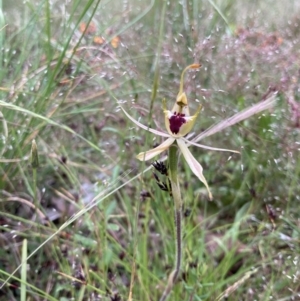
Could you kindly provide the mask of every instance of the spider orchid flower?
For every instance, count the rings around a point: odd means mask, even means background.
[[[129,115],[121,106],[121,108],[128,118],[139,127],[156,135],[167,138],[164,142],[155,148],[138,154],[137,157],[140,161],[147,161],[167,150],[175,141],[180,149],[185,159],[192,171],[205,186],[208,192],[210,200],[213,198],[207,182],[203,174],[203,169],[200,163],[197,161],[188,148],[189,145],[193,145],[204,149],[220,151],[228,151],[238,153],[238,151],[218,148],[211,147],[196,143],[186,139],[185,136],[191,131],[200,112],[202,107],[200,105],[194,115],[190,116],[187,97],[183,89],[183,83],[184,73],[191,68],[195,69],[201,66],[198,64],[194,64],[185,68],[181,76],[180,89],[172,110],[167,110],[165,100],[163,100],[163,110],[165,117],[165,125],[168,133],[166,133],[152,129],[142,124]]]

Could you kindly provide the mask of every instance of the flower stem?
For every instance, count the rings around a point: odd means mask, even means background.
[[[201,64],[194,64],[187,66],[183,71],[181,75],[180,86],[179,92],[178,96],[179,95],[183,93],[183,88],[184,78],[185,72],[189,69],[196,69],[201,67]]]
[[[169,276],[167,285],[163,294],[160,299],[160,301],[165,301],[168,297],[180,273],[182,258],[182,202],[177,172],[178,168],[178,160],[177,147],[174,143],[169,149],[169,175],[171,184],[172,194],[174,200],[175,212],[175,229],[176,249],[175,262],[174,269]]]

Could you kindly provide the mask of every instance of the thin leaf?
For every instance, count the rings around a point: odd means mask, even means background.
[[[26,289],[27,275],[27,239],[25,239],[23,240],[22,253],[22,258],[21,275],[21,301],[26,301],[26,293],[27,287]]]

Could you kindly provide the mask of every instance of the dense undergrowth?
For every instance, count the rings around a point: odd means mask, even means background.
[[[195,178],[183,160],[180,166],[180,180],[184,202],[184,263],[181,276],[169,300],[300,300],[299,276],[299,182],[300,114],[299,91],[300,30],[299,5],[296,0],[283,5],[282,1],[207,1],[94,1],[29,1],[13,6],[1,1],[0,30],[1,55],[0,66],[0,292],[0,300],[159,300],[174,262],[173,204],[170,196],[159,188],[148,164],[136,161],[136,154],[159,144],[161,140],[134,126],[118,107],[121,103],[133,117],[153,128],[165,130],[161,101],[165,97],[168,105],[172,105],[177,94],[182,70],[191,63],[200,62],[203,68],[186,74],[185,87],[192,110],[196,110],[199,102],[204,106],[194,130],[195,135],[277,91],[277,103],[273,108],[203,140],[204,144],[241,151],[241,155],[193,149],[193,154],[201,163],[214,196],[213,202],[209,201],[204,186]],[[37,142],[39,168],[33,168],[31,162],[32,140]]]

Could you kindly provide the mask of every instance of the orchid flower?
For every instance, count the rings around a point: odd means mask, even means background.
[[[164,142],[155,148],[138,154],[137,157],[140,161],[147,161],[165,151],[176,141],[179,148],[185,159],[192,171],[205,186],[208,192],[209,198],[212,199],[212,195],[207,182],[203,174],[203,169],[200,163],[197,161],[188,148],[189,145],[193,145],[204,149],[220,151],[228,151],[236,153],[240,153],[238,151],[218,148],[211,147],[200,144],[198,144],[187,139],[185,137],[192,129],[201,110],[202,106],[200,105],[194,115],[190,116],[188,101],[185,93],[183,90],[183,81],[185,72],[190,68],[195,69],[201,66],[198,64],[193,64],[184,69],[181,76],[180,87],[175,103],[171,111],[167,109],[165,100],[163,100],[163,112],[165,116],[165,125],[168,133],[166,133],[152,129],[142,124],[129,115],[121,106],[121,108],[128,118],[139,127],[156,135],[167,138]]]

